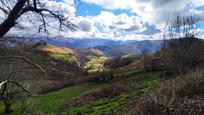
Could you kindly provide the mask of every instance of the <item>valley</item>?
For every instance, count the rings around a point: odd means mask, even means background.
[[[161,71],[146,72],[142,67],[137,68],[136,66],[132,67],[127,67],[137,60],[142,60],[141,55],[132,54],[124,55],[120,57],[112,57],[105,55],[97,55],[83,51],[78,50],[69,48],[51,45],[41,41],[33,45],[33,47],[29,49],[15,48],[1,49],[1,56],[12,55],[19,55],[24,56],[28,59],[38,64],[45,69],[48,75],[40,84],[40,93],[37,95],[28,99],[28,105],[31,104],[27,109],[31,112],[42,114],[62,114],[66,115],[71,114],[77,114],[82,113],[89,114],[114,113],[120,110],[129,103],[132,99],[136,99],[144,93],[141,91],[153,91],[157,87],[156,80],[160,80],[159,79],[161,75]],[[12,107],[14,111],[11,115],[21,114],[20,101],[16,101]],[[0,110],[3,111],[3,106],[0,106]],[[114,94],[106,94],[111,92]]]
[[[92,115],[103,114],[130,114],[138,112],[134,107],[139,105],[142,98],[147,98],[144,102],[152,98],[147,96],[165,88],[162,84],[171,83],[175,80],[182,81],[174,77],[175,73],[165,68],[163,60],[161,58],[161,50],[141,54],[132,53],[134,54],[129,53],[119,54],[120,56],[112,54],[118,51],[114,51],[108,47],[98,46],[84,50],[75,49],[66,47],[62,47],[49,44],[43,41],[39,41],[28,48],[17,47],[5,48],[0,49],[0,54],[2,57],[7,56],[19,56],[26,57],[26,60],[32,60],[28,63],[35,63],[41,67],[46,71],[47,76],[45,77],[32,67],[28,67],[27,64],[17,59],[9,59],[6,61],[1,61],[0,67],[2,72],[1,75],[7,75],[9,71],[6,71],[6,68],[14,67],[18,69],[25,68],[25,72],[19,72],[20,75],[25,76],[30,76],[27,83],[26,77],[18,80],[27,87],[28,83],[32,87],[37,84],[30,83],[30,79],[39,80],[37,87],[36,85],[37,90],[32,88],[30,90],[37,92],[33,96],[26,98],[26,112],[33,114],[52,115],[58,114],[67,115],[83,114],[87,115],[94,114]],[[18,98],[13,102],[11,107],[13,111],[10,115],[17,115],[22,113],[22,104],[20,98]],[[4,106],[0,103],[0,111],[4,111]],[[11,77],[18,76],[18,72]],[[182,89],[178,88],[179,92]],[[167,90],[171,90],[168,87]],[[146,104],[141,106],[147,106]],[[113,53],[109,54],[113,51]]]

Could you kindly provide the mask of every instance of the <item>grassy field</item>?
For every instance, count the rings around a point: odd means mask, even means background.
[[[49,56],[53,58],[61,60],[67,62],[76,62],[76,60],[73,56],[64,54],[50,53]]]
[[[62,47],[51,45],[44,45],[46,46],[41,46],[36,49],[38,49],[44,52],[54,53],[61,54],[65,54],[70,55],[74,54],[74,50],[73,50],[69,48]]]
[[[59,114],[70,115],[80,113],[85,113],[83,114],[91,115],[91,114],[95,115],[103,113],[114,113],[118,112],[121,108],[130,102],[130,101],[139,97],[143,91],[151,91],[155,89],[157,85],[156,86],[156,82],[159,78],[161,72],[160,71],[152,72],[148,72],[148,73],[143,70],[138,71],[130,72],[123,75],[126,76],[119,80],[121,80],[121,81],[133,84],[137,87],[134,91],[123,93],[120,95],[116,96],[112,98],[105,98],[94,101],[82,106],[66,107],[66,104],[70,102],[75,98],[84,94],[104,88],[105,87],[107,87],[111,84],[97,84],[93,83],[83,84],[78,86],[65,88],[58,91],[56,91],[40,95],[32,98],[30,102],[34,102],[33,106],[32,106],[31,110],[35,112],[48,114],[51,115],[55,115],[61,113]],[[14,111],[11,115],[16,115],[20,114],[21,110],[20,106],[21,107],[19,102],[16,102],[12,107]],[[3,106],[0,106],[0,110],[3,111]]]
[[[124,93],[120,95],[113,98],[106,98],[95,101],[83,106],[77,107],[73,107],[69,108],[62,113],[62,114],[66,115],[73,114],[77,114],[81,113],[85,114],[90,115],[106,114],[110,114],[118,112],[121,108],[130,102],[132,101],[130,100],[137,99],[145,90],[145,92],[152,91],[157,87],[156,81],[160,78],[161,73],[160,71],[150,72],[148,73],[143,70],[139,71],[137,71],[127,75],[125,79],[121,80],[121,81],[136,85],[137,88],[133,91]]]
[[[62,89],[58,91],[52,92],[45,94],[37,96],[32,98],[31,101],[34,102],[34,106],[31,107],[34,107],[30,109],[35,112],[49,114],[49,115],[51,114],[55,115],[60,112],[60,107],[66,102],[74,98],[75,97],[82,95],[91,91],[93,91],[104,87],[108,85],[106,84],[100,84],[88,83],[90,84],[85,84],[74,87],[70,87]],[[21,114],[21,110],[20,106],[21,106],[20,102],[16,102],[12,107],[12,109],[15,111],[10,114],[12,115],[19,115]],[[0,111],[3,111],[3,107],[1,104],[0,109]]]
[[[131,101],[131,100],[136,99],[140,96],[143,91],[151,91],[155,89],[156,87],[156,82],[159,78],[161,73],[160,71],[148,72],[144,70],[140,70],[122,71],[121,70],[114,73],[115,77],[113,82],[117,82],[117,81],[129,83],[134,85],[137,87],[134,91],[128,92],[123,93],[117,96],[110,98],[104,98],[89,102],[89,103],[82,106],[79,106],[69,107],[65,105],[70,102],[75,98],[79,96],[81,96],[85,94],[111,85],[111,82],[110,82],[103,84],[90,83],[77,86],[73,87],[69,87],[56,91],[40,95],[32,98],[28,100],[30,106],[29,107],[32,113],[33,112],[44,113],[50,115],[55,115],[61,113],[59,114],[70,115],[80,113],[84,113],[88,115],[92,114],[111,113],[115,113],[117,112]],[[46,55],[43,55],[36,53],[36,58],[34,58],[36,62],[39,62],[39,64],[45,66],[45,62],[49,61],[50,58],[60,59],[61,60],[70,62],[77,61],[68,55],[61,54],[55,53],[49,53],[51,57],[46,57]],[[96,69],[102,65],[102,64],[107,58],[104,57],[98,58],[91,56],[89,56],[90,62],[88,62],[86,66],[91,67],[89,68],[93,70]],[[15,111],[10,114],[13,115],[20,115],[21,113],[21,103],[19,102],[15,102],[11,108]],[[23,54],[27,57],[30,57],[34,54],[25,51],[20,53],[15,51],[16,50],[11,50],[14,52],[11,54]],[[138,56],[136,55],[128,55],[124,57],[122,58],[133,58]],[[3,105],[0,105],[0,111],[3,112]],[[46,67],[50,71],[52,67],[50,65]],[[5,55],[6,55],[8,51],[4,51]]]
[[[132,59],[142,56],[138,54],[128,54],[121,57],[124,58],[130,58],[128,59],[134,58]]]

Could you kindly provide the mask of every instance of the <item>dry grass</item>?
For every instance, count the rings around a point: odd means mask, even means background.
[[[47,45],[39,47],[40,50],[46,52],[52,53],[65,54],[69,55],[70,54],[74,54],[75,52],[71,49],[63,47],[60,47],[52,45]]]
[[[156,92],[152,93],[151,94],[147,93],[139,99],[132,102],[128,107],[123,110],[123,113],[127,113],[131,115],[204,115],[204,85],[203,87],[204,79],[204,74],[202,70],[197,71],[197,70],[187,74],[171,80],[167,80],[160,83],[160,88]]]
[[[105,56],[105,54],[101,51],[99,49],[93,48],[89,48],[91,49],[88,49],[90,54],[98,56]]]

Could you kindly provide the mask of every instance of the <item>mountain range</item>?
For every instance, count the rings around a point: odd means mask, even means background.
[[[141,54],[145,51],[150,52],[154,52],[160,49],[161,47],[161,40],[147,40],[139,41],[133,40],[125,41],[119,40],[117,41],[108,39],[92,38],[84,38],[82,39],[72,38],[56,37],[50,38],[40,37],[42,38],[38,38],[38,40],[42,40],[48,43],[49,44],[75,49],[80,50],[93,55],[100,56],[107,55],[105,56],[115,57],[127,54]]]

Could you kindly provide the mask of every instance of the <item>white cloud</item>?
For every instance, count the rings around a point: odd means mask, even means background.
[[[78,31],[74,32],[68,34],[69,37],[76,37],[76,34],[78,38],[88,37],[107,38],[112,39],[127,39],[128,35],[133,34],[137,34],[142,33],[146,29],[140,17],[136,16],[129,16],[126,14],[124,14],[116,15],[111,12],[107,11],[102,11],[99,15],[95,16],[91,16],[83,17],[81,16],[77,17],[76,22],[75,22],[78,26],[79,27]],[[129,38],[132,39],[136,39],[134,38]]]
[[[129,9],[133,12],[137,14],[138,16],[142,17],[143,20],[150,23],[157,24],[163,22],[163,23],[167,21],[168,17],[171,17],[173,14],[174,16],[177,14],[182,14],[187,11],[186,10],[186,9],[190,3],[191,6],[204,6],[204,1],[202,0],[124,0],[126,1],[122,0],[82,0],[82,1],[99,5],[106,9]]]
[[[92,23],[89,21],[87,20],[83,20],[79,22],[79,25],[78,25],[81,30],[86,32],[90,32],[92,28]]]
[[[192,2],[192,6],[197,7],[204,6],[204,0],[195,0]]]
[[[194,14],[195,16],[199,18],[199,20],[204,22],[204,10],[197,10],[194,9],[190,10],[190,13]]]
[[[149,38],[157,38],[160,31],[162,31],[163,27],[167,22],[170,18],[171,21],[175,16],[180,15],[196,14],[200,19],[202,22],[204,19],[204,10],[197,10],[194,8],[204,6],[204,0],[125,0],[127,1],[121,0],[81,0],[87,3],[94,4],[101,6],[106,9],[111,10],[122,9],[126,9],[131,10],[131,12],[136,14],[138,16],[128,16],[125,14],[121,14],[117,16],[110,12],[103,12],[99,15],[95,17],[97,21],[104,24],[104,32],[109,32],[109,35],[115,37],[121,38],[121,36],[126,39],[128,39],[127,36],[131,38],[131,39],[136,38],[142,38],[141,36]],[[139,36],[138,33],[142,33]],[[156,36],[157,37],[152,37],[152,36]]]
[[[87,3],[94,4],[101,6],[108,11],[101,11],[101,13],[95,16],[86,16],[84,17],[80,16],[76,17],[75,14],[77,9],[73,6],[75,0],[62,0],[62,2],[57,2],[56,0],[52,0],[47,3],[46,8],[54,10],[58,10],[59,6],[61,8],[65,16],[69,16],[73,23],[78,27],[78,31],[72,32],[68,31],[60,32],[61,35],[68,37],[84,38],[91,37],[98,38],[119,39],[126,40],[135,39],[139,40],[146,39],[160,39],[161,37],[162,26],[167,22],[168,18],[180,14],[184,15],[190,13],[196,14],[204,22],[204,10],[196,10],[195,7],[204,6],[204,0],[80,0]],[[19,19],[19,26],[17,28],[13,28],[10,33],[12,34],[21,32],[21,34],[24,34],[37,32],[37,29],[40,24],[36,19],[36,15],[33,14],[28,17],[25,15]],[[58,23],[52,19],[48,18],[49,22],[51,22],[48,28],[50,35],[58,35]],[[116,9],[124,9],[129,10],[136,15],[130,16],[124,13],[117,15],[115,15],[112,11]],[[19,28],[23,29],[22,32]],[[44,0],[42,1],[48,1]]]

